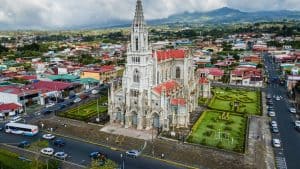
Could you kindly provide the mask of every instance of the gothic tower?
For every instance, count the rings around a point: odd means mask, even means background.
[[[153,69],[152,52],[149,48],[148,43],[148,32],[144,18],[143,9],[141,0],[137,0],[135,14],[134,19],[132,23],[130,44],[129,42],[128,46],[127,57],[127,62],[123,78],[123,89],[125,97],[125,105],[126,109],[125,126],[126,127],[136,126],[138,129],[142,129],[142,118],[146,110],[146,106],[149,99],[150,100],[151,93],[151,89],[153,84]]]

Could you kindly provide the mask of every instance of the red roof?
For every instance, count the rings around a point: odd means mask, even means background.
[[[0,87],[0,92],[6,93],[13,94],[20,96],[25,94],[26,95],[36,94],[40,92],[39,91],[29,87],[25,88],[27,87],[23,87],[23,88],[12,86],[2,86],[4,87]]]
[[[205,84],[209,83],[208,79],[204,77],[200,77],[199,82],[199,84]]]
[[[164,88],[166,91],[167,95],[169,95],[172,90],[177,88],[179,85],[175,80],[170,80],[172,81],[168,81],[161,84],[155,87],[154,88],[153,90],[159,94],[161,94]]]
[[[83,71],[85,72],[100,73],[103,73],[113,71],[115,70],[115,66],[107,65],[108,66],[96,67],[92,69],[87,69]]]
[[[37,76],[33,75],[25,75],[21,76],[15,76],[18,78],[25,80],[36,80],[37,78]]]
[[[157,60],[159,61],[169,59],[182,59],[186,57],[186,51],[184,50],[180,50],[176,49],[178,50],[169,50],[161,51],[163,50],[159,51],[156,51]]]
[[[14,103],[9,103],[7,104],[1,104],[0,107],[0,111],[15,110],[20,108],[22,107]]]
[[[198,71],[202,72],[206,72],[211,75],[216,76],[223,76],[224,74],[224,70],[217,68],[204,68],[202,69],[198,69]]]
[[[173,98],[175,99],[171,99],[171,105],[176,105],[185,106],[186,104],[186,100],[182,98]]]
[[[67,89],[68,88],[72,86],[72,84],[70,83],[61,82],[51,81],[52,82],[46,81],[41,81],[28,85],[29,88],[33,88],[38,90],[42,90],[42,92],[58,91]]]

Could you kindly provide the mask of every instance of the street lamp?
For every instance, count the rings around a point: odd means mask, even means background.
[[[122,161],[121,168],[121,169],[125,169],[125,158],[121,152],[120,156]]]

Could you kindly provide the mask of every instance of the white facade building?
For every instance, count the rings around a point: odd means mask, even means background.
[[[128,46],[127,57],[127,62],[124,73],[121,86],[112,85],[109,97],[109,108],[110,122],[120,124],[126,128],[132,127],[141,130],[148,130],[154,127],[162,129],[166,131],[173,127],[188,127],[189,123],[189,114],[194,110],[197,105],[198,92],[197,87],[198,83],[195,81],[193,61],[191,56],[188,51],[184,50],[153,51],[148,43],[148,31],[144,19],[141,0],[137,0],[135,16],[132,24],[131,35],[131,41]]]

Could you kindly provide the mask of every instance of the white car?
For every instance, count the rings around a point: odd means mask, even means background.
[[[78,103],[82,100],[80,98],[76,98],[73,102],[76,103]]]
[[[98,94],[99,92],[99,91],[94,89],[94,91],[93,89],[91,93],[94,95]]]
[[[276,115],[277,114],[273,111],[269,111],[268,114],[270,117],[275,117]]]
[[[300,121],[298,120],[296,121],[295,121],[294,125],[295,123],[295,128],[300,129]]]
[[[276,101],[280,101],[281,100],[280,96],[277,96],[276,99]]]
[[[136,158],[142,153],[140,151],[136,150],[130,150],[126,151],[126,156],[134,158]]]
[[[278,127],[278,125],[276,121],[271,121],[270,124],[272,127]]]
[[[14,123],[18,122],[22,120],[22,117],[18,116],[14,116],[16,117],[12,117],[10,121],[10,123]]]
[[[52,156],[54,154],[54,150],[55,149],[51,148],[47,147],[49,148],[43,148],[41,151],[41,153],[47,155]]]
[[[65,160],[68,156],[69,155],[63,152],[56,152],[54,155],[54,157],[59,158],[57,159]]]
[[[296,114],[297,112],[295,108],[291,108],[289,109],[290,113]]]
[[[279,148],[281,147],[281,143],[279,139],[273,139],[272,142],[274,147]]]
[[[46,103],[46,108],[49,108],[55,105],[55,103],[48,103],[47,105]]]
[[[52,140],[56,137],[52,134],[45,134],[41,137],[44,139],[48,140]]]

